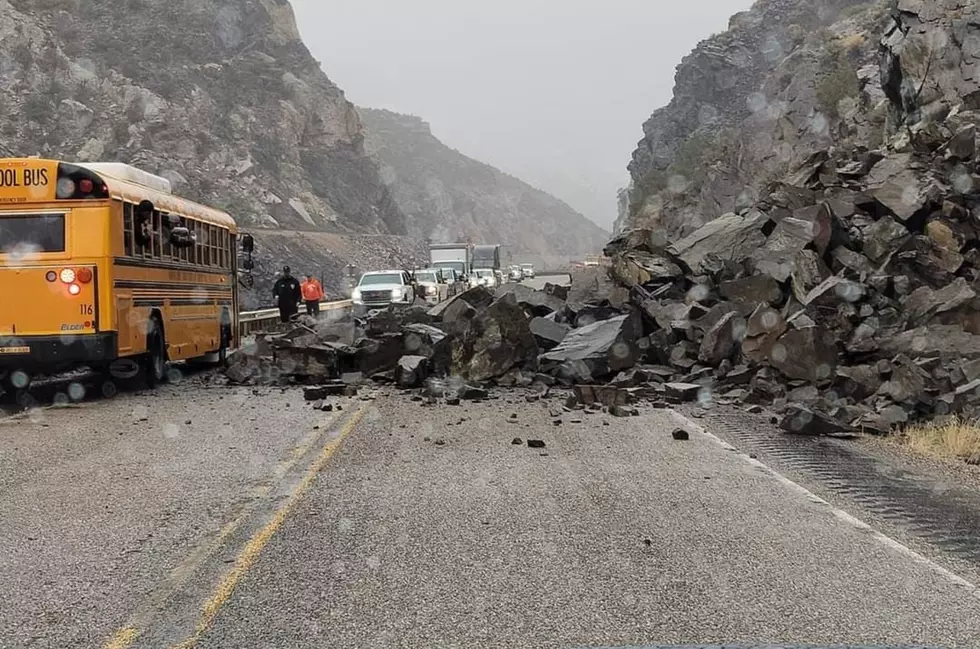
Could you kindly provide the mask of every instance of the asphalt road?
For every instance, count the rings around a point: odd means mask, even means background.
[[[0,646],[7,647],[531,647],[576,647],[684,643],[759,642],[980,645],[980,597],[976,588],[869,529],[707,435],[694,431],[689,441],[674,441],[675,414],[652,410],[629,420],[581,412],[562,413],[559,427],[548,413],[558,401],[529,403],[517,395],[481,404],[429,407],[395,394],[372,401],[338,400],[342,413],[313,412],[296,391],[215,388],[194,384],[0,421],[0,532]],[[512,444],[514,438],[544,440],[543,450]]]
[[[564,286],[569,286],[571,283],[571,278],[569,274],[561,274],[559,275],[538,275],[532,279],[525,279],[522,283],[534,289],[541,290],[547,282]]]

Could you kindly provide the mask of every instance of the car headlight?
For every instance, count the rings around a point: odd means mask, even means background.
[[[403,289],[399,288],[394,288],[391,293],[393,299],[401,299],[403,296]]]
[[[354,288],[352,292],[352,299],[355,300],[360,300],[361,298],[361,292],[359,288]]]
[[[426,289],[426,293],[430,295],[435,295],[437,292],[437,288],[434,286],[428,286]]]

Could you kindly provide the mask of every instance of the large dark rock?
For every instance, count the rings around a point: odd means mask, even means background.
[[[829,435],[851,431],[849,426],[824,413],[810,409],[800,404],[791,403],[785,408],[783,418],[780,423],[780,427],[786,432],[797,435],[814,436]]]
[[[427,376],[427,367],[428,359],[424,356],[409,355],[400,358],[395,368],[395,380],[399,387],[406,388],[420,387]]]
[[[789,278],[793,268],[793,263],[797,254],[813,241],[813,223],[792,217],[788,217],[780,221],[773,232],[762,246],[753,251],[752,256],[757,272],[765,274],[780,282],[784,282]]]
[[[873,262],[879,263],[890,254],[896,252],[912,236],[907,228],[890,217],[884,216],[864,230],[864,254]]]
[[[662,252],[667,247],[668,243],[665,232],[660,229],[638,228],[625,231],[614,237],[604,248],[604,254],[609,257],[613,257],[618,253],[633,251],[642,251],[650,253]]]
[[[867,179],[870,193],[875,199],[893,213],[899,221],[906,222],[914,215],[927,208],[930,204],[938,201],[941,191],[933,179],[927,177],[918,170],[911,168],[912,156],[906,153],[890,155],[881,160],[871,171]]]
[[[776,310],[765,305],[759,305],[747,320],[745,334],[742,344],[742,356],[751,363],[761,364],[767,361],[773,346],[776,342],[785,332],[787,328],[787,323],[781,314]]]
[[[789,330],[774,343],[769,354],[770,363],[787,378],[817,382],[826,381],[832,377],[838,361],[834,333],[815,327],[802,330]]]
[[[703,261],[710,257],[726,259],[741,259],[749,256],[766,242],[765,228],[770,221],[768,216],[758,211],[754,211],[745,216],[730,214],[714,219],[685,237],[671,244],[670,251],[683,261],[692,271],[699,272]]]
[[[637,358],[636,340],[640,332],[640,327],[637,316],[630,314],[591,324],[571,331],[557,347],[541,355],[540,362],[544,368],[554,367],[574,361],[581,361],[588,369],[589,375],[596,380],[633,366]]]
[[[834,260],[842,267],[862,275],[867,275],[875,272],[875,265],[866,257],[862,254],[843,247],[838,247],[831,253]]]
[[[480,310],[489,306],[494,301],[494,296],[492,292],[484,286],[480,285],[469,289],[458,294],[449,299],[430,308],[428,313],[433,319],[446,321],[445,317],[446,311],[451,311],[457,315],[462,312],[468,311],[468,309],[461,309],[457,302],[463,302],[471,308],[476,310]]]
[[[879,393],[887,396],[896,403],[914,403],[924,399],[924,391],[930,378],[929,374],[914,363],[907,355],[901,354],[892,363],[893,368],[888,378],[879,389]]]
[[[515,296],[517,303],[523,307],[533,316],[543,317],[565,308],[565,301],[554,295],[541,291],[533,289],[525,285],[516,283],[509,283],[500,288],[497,293],[498,298],[506,294],[511,293]]]
[[[893,258],[890,267],[895,271],[900,271],[916,279],[917,284],[925,284],[937,289],[948,285],[953,279],[953,275],[960,269],[964,262],[964,256],[957,251],[942,247],[929,237],[924,235],[916,235],[904,244]]]
[[[740,332],[735,329],[739,323],[739,317],[737,313],[731,311],[721,318],[716,324],[706,331],[702,341],[699,353],[699,360],[712,366],[716,366],[726,359],[730,359],[734,354]],[[740,327],[744,332],[744,320]]]
[[[364,338],[357,341],[355,346],[353,370],[361,372],[365,375],[370,376],[382,371],[394,369],[399,359],[404,355],[403,340],[402,334],[387,333],[373,338]]]
[[[838,367],[836,371],[835,386],[840,396],[847,397],[857,400],[863,400],[877,393],[883,381],[877,367],[870,365],[859,365],[848,367]]]
[[[568,325],[557,323],[550,319],[542,317],[536,317],[531,320],[529,324],[530,330],[537,341],[539,348],[546,350],[552,349],[563,341],[571,329]]]
[[[563,301],[568,299],[570,290],[570,286],[566,286],[555,284],[549,282],[545,283],[542,290],[547,294],[555,297]]]
[[[782,301],[782,291],[774,278],[768,275],[761,274],[724,282],[719,285],[719,292],[724,298],[737,302],[752,304],[753,306],[764,303],[775,305]]]
[[[445,332],[433,326],[418,323],[404,325],[402,329],[403,337],[403,347],[407,355],[418,355],[423,356],[430,360],[430,365],[436,373],[442,374],[447,372],[451,364],[451,339]]]
[[[826,280],[830,275],[830,271],[822,259],[814,250],[805,249],[798,252],[794,258],[791,273],[791,285],[793,293],[797,300],[804,304],[809,292]]]
[[[977,296],[976,292],[972,289],[964,278],[959,277],[947,286],[938,290],[934,290],[925,286],[918,288],[910,294],[904,305],[911,326],[915,327],[927,324],[936,316],[945,313],[956,310],[972,302]]]
[[[976,156],[977,150],[977,126],[974,124],[969,124],[960,128],[949,141],[946,146],[946,150],[950,157],[962,161],[972,160]]]
[[[465,331],[452,340],[452,372],[473,381],[483,381],[501,376],[515,366],[533,364],[538,352],[536,341],[530,330],[527,318],[511,292],[496,300],[487,308],[476,316]]]
[[[615,279],[626,286],[643,285],[653,282],[659,282],[670,281],[684,275],[684,271],[669,255],[635,251],[620,255],[615,258],[611,271]]]

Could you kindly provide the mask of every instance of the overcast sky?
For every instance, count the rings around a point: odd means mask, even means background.
[[[702,39],[727,27],[729,15],[749,7],[751,0],[292,0],[304,40],[331,79],[357,104],[418,115],[430,123],[436,136],[453,148],[517,176],[561,198],[608,229],[615,217],[616,191],[629,181],[625,168],[642,133],[641,125],[654,109],[670,101],[675,65]]]

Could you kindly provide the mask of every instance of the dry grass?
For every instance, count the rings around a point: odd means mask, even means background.
[[[980,463],[980,421],[954,418],[941,423],[934,423],[912,426],[904,430],[901,439],[901,444],[906,448],[916,453],[936,457],[962,460],[973,464]]]

